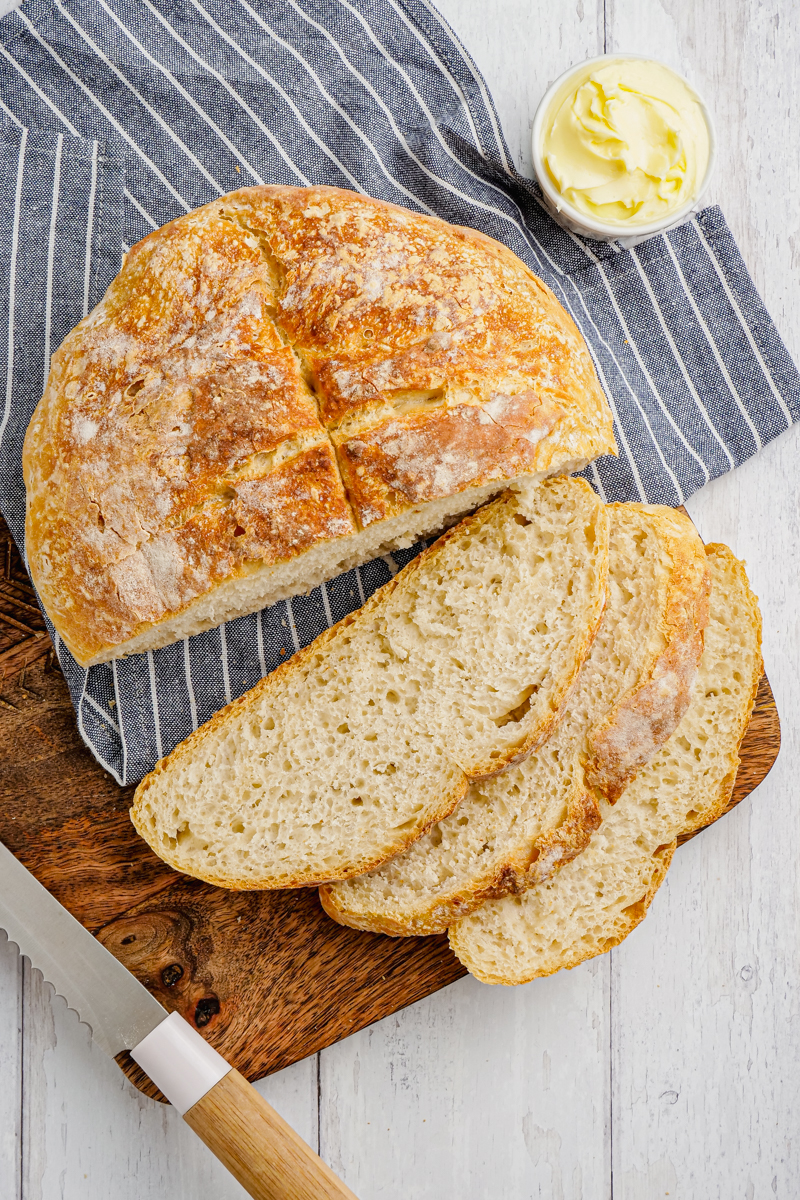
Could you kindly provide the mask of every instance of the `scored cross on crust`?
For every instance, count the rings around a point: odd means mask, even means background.
[[[85,665],[161,645],[308,588],[389,548],[411,544],[517,480],[573,470],[615,449],[610,413],[579,330],[545,287],[511,251],[481,234],[335,188],[252,187],[233,193],[164,226],[133,247],[101,304],[80,323],[53,357],[51,375],[26,437],[24,465],[28,495],[27,544],[32,576],[51,618],[73,655]]]

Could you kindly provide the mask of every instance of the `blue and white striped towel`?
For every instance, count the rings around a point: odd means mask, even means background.
[[[0,352],[7,382],[0,426],[0,506],[21,548],[24,541],[24,492],[19,461],[25,429],[44,385],[50,355],[77,321],[101,298],[126,248],[163,223],[242,184],[328,184],[352,189],[482,230],[506,244],[549,284],[583,331],[615,415],[620,458],[600,460],[586,475],[605,497],[679,503],[704,483],[740,464],[800,417],[800,380],[744,266],[719,209],[707,209],[682,226],[627,251],[567,235],[542,209],[536,187],[515,172],[487,89],[470,58],[428,0],[29,0],[0,21],[0,292],[8,301],[0,320]],[[85,740],[119,782],[135,782],[199,723],[355,606],[415,552],[407,551],[344,575],[324,588],[162,650],[84,671],[55,639]]]

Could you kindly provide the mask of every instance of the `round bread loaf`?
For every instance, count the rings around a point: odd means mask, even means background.
[[[56,629],[75,658],[85,666],[160,646],[311,587],[388,549],[409,545],[518,480],[572,471],[615,448],[609,410],[580,332],[549,291],[510,250],[481,234],[345,191],[264,186],[234,192],[161,228],[133,247],[102,302],[76,327],[53,357],[46,391],[32,418],[24,448],[27,556],[34,582]]]

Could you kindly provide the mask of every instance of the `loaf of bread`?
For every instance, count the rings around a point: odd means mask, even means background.
[[[689,702],[690,688],[701,653],[708,612],[708,573],[703,545],[688,517],[669,508],[629,504],[610,506],[609,593],[600,628],[569,701],[567,713],[547,742],[520,764],[471,789],[456,811],[398,856],[368,874],[320,888],[321,901],[328,914],[345,925],[398,936],[439,933],[487,899],[523,890],[549,877],[584,848],[599,821],[598,797],[616,798],[628,780],[673,732]]]
[[[507,493],[468,518],[413,561],[357,612],[323,635],[183,742],[137,789],[132,810],[133,823],[155,851],[176,869],[226,887],[261,888],[299,886],[358,875],[401,851],[454,809],[471,779],[488,776],[520,758],[549,735],[560,715],[601,620],[608,579],[608,518],[606,508],[583,480],[562,478]]]
[[[692,687],[690,705],[675,733],[624,792],[614,807],[604,805],[603,822],[582,854],[547,881],[520,895],[489,902],[451,927],[449,940],[456,954],[474,975],[486,983],[516,984],[572,967],[619,944],[643,918],[657,889],[665,876],[679,835],[709,823],[725,811],[739,764],[738,750],[749,720],[762,670],[760,647],[761,623],[757,602],[748,585],[744,567],[725,546],[707,546],[712,582],[710,613],[702,659]]]
[[[439,530],[514,482],[572,471],[615,449],[611,416],[582,336],[546,286],[508,249],[481,234],[342,190],[257,187],[234,192],[157,230],[133,248],[102,302],[69,335],[54,356],[45,392],[27,432],[23,463],[27,495],[26,545],[31,574],[45,608],[67,647],[83,666],[158,647],[299,592],[384,552]]]

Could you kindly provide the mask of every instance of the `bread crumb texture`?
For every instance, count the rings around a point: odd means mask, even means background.
[[[693,682],[689,707],[672,736],[625,790],[613,808],[603,801],[603,820],[586,849],[551,878],[520,895],[490,901],[451,927],[449,937],[455,953],[474,975],[486,983],[516,984],[572,967],[619,944],[644,917],[657,888],[664,879],[679,835],[712,821],[726,809],[739,763],[738,750],[748,722],[762,670],[760,614],[742,565],[725,546],[711,544],[706,548],[711,576],[710,614],[701,661]]]
[[[369,874],[321,889],[322,903],[329,915],[347,925],[400,936],[439,933],[491,897],[519,892],[549,877],[583,850],[600,821],[598,802],[602,794],[592,780],[609,776],[627,778],[673,731],[689,702],[689,688],[702,648],[702,633],[707,619],[708,573],[703,545],[689,519],[665,507],[633,505],[611,505],[608,597],[599,630],[573,690],[564,717],[548,740],[524,761],[487,782],[474,784],[457,810],[404,852]],[[678,661],[683,672],[665,669]]]
[[[49,379],[26,436],[23,461],[28,500],[26,543],[32,576],[54,626],[82,665],[154,648],[304,590],[389,548],[407,546],[517,481],[577,469],[600,454],[615,453],[611,416],[581,334],[547,288],[507,248],[478,233],[341,190],[256,187],[234,192],[159,229],[132,248],[102,302],[76,327],[53,357]]]
[[[601,619],[608,580],[608,511],[584,480],[558,479],[504,494],[444,536],[374,595],[363,608],[320,637],[181,744],[137,789],[132,812],[133,823],[155,851],[178,870],[229,887],[285,887],[342,879],[368,870],[404,849],[455,808],[473,778],[490,776],[542,743],[558,721]]]

